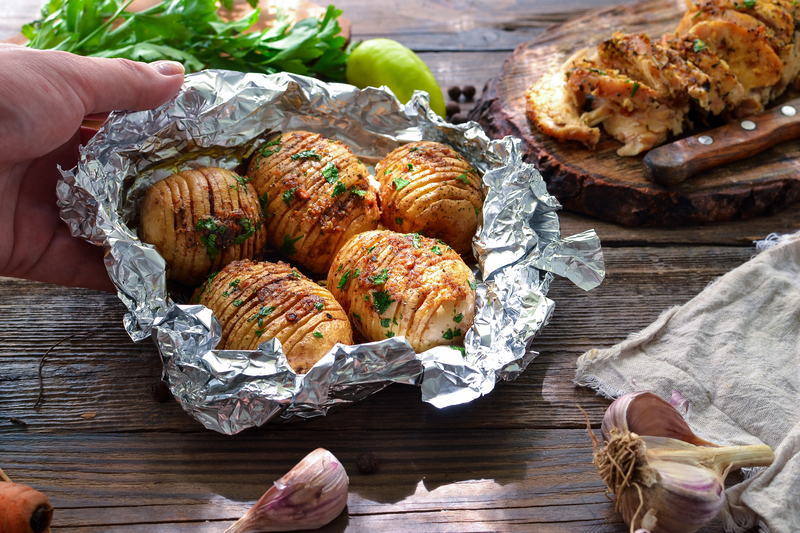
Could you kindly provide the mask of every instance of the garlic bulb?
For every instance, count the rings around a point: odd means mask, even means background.
[[[602,428],[604,443],[600,447],[595,437],[594,463],[616,502],[616,508],[632,532],[639,527],[654,533],[692,533],[717,516],[725,501],[725,478],[732,469],[757,466],[768,466],[775,459],[772,450],[765,445],[719,447],[694,435],[678,411],[657,395],[647,392],[624,394],[610,406],[604,418]]]
[[[245,515],[228,529],[224,533],[252,533],[317,529],[329,523],[341,513],[347,503],[349,480],[343,466],[333,454],[322,448],[318,448],[309,454],[291,470],[277,481]]]

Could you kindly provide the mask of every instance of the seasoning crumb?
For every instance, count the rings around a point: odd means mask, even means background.
[[[172,396],[170,391],[168,385],[162,381],[160,381],[150,387],[152,397],[156,402],[160,403],[164,403],[169,400]]]
[[[12,415],[9,419],[12,424],[23,425],[27,425],[27,421],[26,423],[25,421],[13,416]]]
[[[357,460],[357,464],[358,468],[361,473],[370,473],[377,469],[377,460],[374,454],[367,452],[363,452],[358,455]]]

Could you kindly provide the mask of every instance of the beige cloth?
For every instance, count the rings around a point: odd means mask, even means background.
[[[775,245],[717,280],[685,305],[667,310],[650,326],[610,349],[593,349],[579,357],[575,383],[596,389],[599,394],[612,398],[631,391],[651,390],[669,401],[675,389],[691,404],[686,421],[699,436],[721,444],[768,444],[777,453],[774,464],[757,475],[728,489],[726,506],[721,515],[726,531],[740,533],[756,525],[765,533],[800,533],[800,233],[782,237]]]

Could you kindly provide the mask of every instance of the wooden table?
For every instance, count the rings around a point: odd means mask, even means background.
[[[688,301],[714,279],[748,260],[754,252],[753,239],[800,230],[800,204],[774,216],[741,222],[674,229],[630,229],[563,211],[561,217],[565,236],[594,227],[602,239],[608,275],[601,287],[587,293],[558,278],[548,295],[557,302],[554,318],[533,345],[540,354],[517,381],[499,384],[491,394],[466,405],[440,410],[421,402],[419,388],[395,385],[340,413],[303,423],[263,428],[228,437],[205,430],[171,401],[156,403],[150,389],[160,381],[160,362],[152,343],[132,344],[122,326],[124,308],[114,295],[0,277],[0,465],[12,479],[35,486],[47,494],[55,506],[54,532],[221,532],[248,509],[274,481],[316,446],[330,449],[346,466],[351,482],[348,508],[324,532],[429,531],[626,532],[591,462],[591,444],[578,405],[586,409],[596,430],[609,402],[572,383],[576,358],[590,347],[608,347],[652,322],[665,308]],[[472,84],[480,90],[516,45],[530,40],[550,24],[614,0],[498,0],[406,1],[336,0],[352,24],[353,38],[390,37],[418,51],[443,86]],[[15,34],[23,23],[34,19],[43,0],[17,0],[0,5],[0,40]],[[100,326],[91,336],[79,335],[54,348],[43,366],[45,401],[36,409],[38,363],[47,349],[68,336],[84,331],[88,323]],[[360,474],[355,461],[360,452],[373,452],[379,463],[376,473]],[[707,533],[724,531],[718,520],[700,531]]]

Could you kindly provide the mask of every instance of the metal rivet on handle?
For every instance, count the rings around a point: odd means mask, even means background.
[[[797,112],[795,108],[791,106],[787,105],[786,105],[781,108],[781,113],[786,116],[795,116]]]
[[[754,122],[747,120],[741,122],[741,127],[747,131],[751,131],[756,129],[756,125]]]
[[[705,135],[698,137],[698,140],[701,144],[706,145],[710,145],[715,141],[712,137]]]

